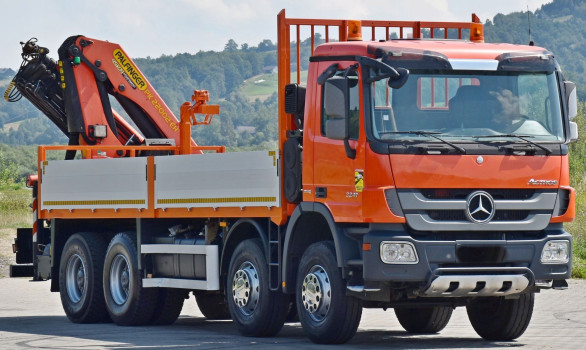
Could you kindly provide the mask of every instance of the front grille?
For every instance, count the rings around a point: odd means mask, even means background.
[[[427,199],[466,199],[469,194],[476,191],[476,189],[423,189],[419,192]],[[525,200],[531,198],[537,192],[533,189],[485,189],[484,191],[489,193],[495,200],[499,199],[504,200]]]
[[[464,211],[448,210],[428,210],[430,211],[426,211],[430,218],[437,221],[462,221],[466,220],[466,216]]]
[[[412,230],[424,232],[461,232],[465,231],[474,232],[485,231],[504,232],[527,231],[539,231],[545,229],[549,223],[558,197],[557,189],[548,190],[540,189],[425,189],[421,190],[411,189],[398,189],[397,194],[407,223]],[[494,216],[487,222],[474,222],[466,216],[468,206],[472,204],[467,202],[470,194],[478,191],[487,192],[493,199],[494,207],[486,207],[494,211]],[[479,201],[472,205],[479,206]]]
[[[434,220],[447,222],[452,221],[466,221],[467,219],[465,211],[461,210],[430,210],[426,212],[429,217]],[[493,217],[492,221],[518,221],[525,220],[530,213],[530,211],[522,210],[497,210],[494,217]]]

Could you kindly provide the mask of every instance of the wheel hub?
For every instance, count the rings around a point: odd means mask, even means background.
[[[260,292],[258,274],[257,270],[253,264],[247,261],[243,263],[234,275],[232,285],[232,293],[234,302],[239,309],[246,315],[250,315],[257,306]]]
[[[329,276],[323,267],[317,265],[312,267],[304,279],[301,292],[303,305],[305,309],[315,321],[323,321],[329,311],[331,302],[331,286]]]
[[[82,265],[81,264],[77,272],[77,279],[76,277],[77,286],[82,293],[85,288],[85,272]]]
[[[121,284],[123,289],[128,290],[129,284],[129,275],[128,270],[124,270],[122,273],[121,278]]]
[[[110,280],[110,293],[113,299],[116,304],[120,305],[124,304],[127,300],[130,292],[130,277],[129,264],[127,259],[124,255],[118,254],[112,261],[109,274]]]
[[[70,299],[74,303],[78,303],[82,298],[86,289],[87,281],[87,277],[85,265],[83,260],[80,255],[76,254],[70,256],[67,263],[65,274],[66,283],[66,287],[67,293]]]

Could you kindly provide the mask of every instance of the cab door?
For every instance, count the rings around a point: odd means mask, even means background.
[[[348,106],[349,121],[348,126],[348,145],[351,151],[347,151],[344,140],[334,139],[326,135],[326,123],[334,117],[327,114],[324,105],[324,94],[325,84],[317,87],[315,102],[319,102],[319,107],[315,111],[315,126],[313,144],[313,158],[314,200],[325,204],[330,210],[337,222],[356,222],[362,220],[362,190],[364,185],[365,145],[364,117],[362,75],[359,65],[354,62],[348,61],[339,63],[335,76],[347,78],[349,83]],[[318,75],[331,66],[333,62],[320,62]],[[350,155],[355,152],[354,157]]]

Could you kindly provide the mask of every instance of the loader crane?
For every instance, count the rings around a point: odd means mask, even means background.
[[[31,102],[49,118],[68,137],[70,145],[96,145],[109,146],[138,145],[146,143],[150,145],[179,145],[180,122],[175,116],[135,64],[119,45],[82,36],[72,36],[65,41],[58,50],[59,60],[55,61],[48,56],[50,50],[37,45],[37,39],[33,38],[22,44],[23,63],[6,92],[4,97],[9,101],[15,102],[23,96]],[[111,149],[102,151],[98,155],[96,150],[84,155],[84,159],[98,156],[117,157],[124,156],[123,152]],[[136,129],[112,108],[110,98],[114,98],[121,106],[137,128]],[[195,142],[191,139],[191,145],[196,146]]]

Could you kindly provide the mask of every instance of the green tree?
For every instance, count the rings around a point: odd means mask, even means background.
[[[257,51],[261,52],[265,52],[269,51],[276,50],[276,45],[272,43],[272,41],[268,39],[266,39],[264,40],[258,44],[258,48]]]
[[[238,50],[238,45],[233,39],[229,39],[229,41],[225,44],[224,49],[224,51],[230,52],[234,52],[234,51]]]
[[[14,162],[9,160],[5,158],[2,152],[0,152],[0,188],[4,188],[11,187],[17,184],[18,178],[17,166]]]

